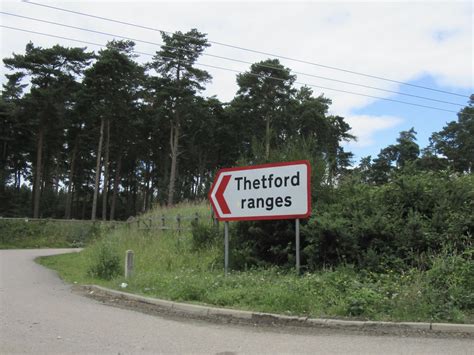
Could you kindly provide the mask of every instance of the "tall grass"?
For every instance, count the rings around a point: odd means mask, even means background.
[[[44,259],[41,262],[59,271],[63,278],[71,282],[99,284],[118,289],[123,282],[127,283],[126,291],[166,299],[207,304],[240,309],[317,317],[350,317],[360,319],[406,321],[434,321],[473,322],[474,266],[471,255],[446,254],[432,257],[432,268],[425,271],[413,268],[407,271],[386,270],[378,273],[355,269],[349,265],[298,275],[290,271],[277,268],[257,268],[239,272],[233,271],[225,278],[223,271],[223,238],[218,237],[213,243],[196,245],[190,231],[138,230],[132,227],[112,231],[105,237],[96,241],[79,254],[60,256]],[[89,271],[98,262],[103,262],[100,250],[106,248],[110,251],[110,255],[119,255],[121,272],[109,280],[101,279]],[[133,276],[125,281],[123,274],[123,264],[127,250],[133,250],[135,255],[135,268]],[[181,206],[179,210],[182,214],[195,212],[194,206]],[[171,217],[178,213],[176,209],[166,209]],[[198,206],[199,211],[207,211],[208,207],[203,204]],[[160,216],[163,211],[155,210],[152,214]],[[209,219],[205,223],[212,224]]]
[[[117,226],[112,223],[108,223],[84,221],[41,220],[0,218],[0,248],[4,249],[15,248],[41,248],[82,247],[101,236]]]

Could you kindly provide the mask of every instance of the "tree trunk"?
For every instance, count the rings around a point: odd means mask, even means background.
[[[77,207],[77,202],[75,205],[75,199],[77,199],[76,188],[75,184],[73,184],[73,186],[71,194],[71,218],[75,218],[75,217],[77,214],[77,208],[75,208],[75,206]]]
[[[8,146],[6,141],[5,140],[3,145],[2,152],[1,160],[0,177],[0,192],[4,193],[5,191],[7,176],[8,176],[7,169],[7,152]],[[16,170],[15,172],[15,178],[16,176]]]
[[[155,162],[151,161],[150,174],[150,182],[149,201],[149,205],[151,209],[153,207],[154,199],[154,195],[155,189],[156,187],[154,181],[156,180],[154,179],[156,172],[156,166]]]
[[[15,170],[15,175],[14,173],[15,178],[14,185],[16,191],[19,192],[19,188],[20,182],[19,184],[20,177],[19,170]]]
[[[59,193],[60,178],[59,167],[57,160],[56,160],[54,172],[53,182],[54,188],[54,193],[55,197],[58,197]]]
[[[205,179],[205,164],[206,160],[207,160],[205,155],[203,156],[202,150],[199,154],[198,173],[199,177],[198,178],[198,184],[195,197],[201,197],[204,193],[204,188],[203,183]]]
[[[163,176],[162,181],[162,182],[159,187],[160,194],[162,194],[162,198],[160,195],[160,204],[164,204],[166,203],[167,195],[162,191],[165,191],[166,185],[170,184],[169,183],[170,163],[171,163],[169,159],[168,158],[170,155],[167,150],[162,156],[161,160],[162,162],[161,167]]]
[[[33,218],[38,218],[39,216],[40,198],[41,194],[42,172],[42,158],[43,148],[44,132],[44,128],[42,122],[40,125],[38,135],[37,150],[36,165],[34,182],[33,213]]]
[[[82,209],[81,218],[83,221],[85,218],[86,208],[86,204],[87,204],[89,199],[89,195],[87,193],[83,198],[82,203],[83,201],[82,205]]]
[[[265,143],[265,158],[268,162],[269,158],[270,150],[270,117],[267,113],[266,120],[266,124]]]
[[[173,206],[174,202],[175,184],[177,169],[177,160],[179,152],[178,150],[179,140],[179,132],[180,134],[179,125],[179,115],[180,114],[176,113],[176,119],[171,129],[170,140],[171,167],[170,170],[170,177],[168,193],[168,204],[167,202],[168,207]]]
[[[73,149],[71,155],[71,165],[69,175],[69,182],[67,192],[66,205],[65,212],[65,216],[66,220],[71,218],[72,198],[72,190],[74,174],[76,158],[77,153],[78,139],[76,138],[75,140]]]
[[[103,140],[104,122],[104,118],[101,118],[100,133],[97,155],[96,168],[95,181],[92,208],[91,220],[94,221],[96,218],[97,203],[99,186],[101,171],[101,164],[102,146]]]
[[[138,192],[138,188],[137,177],[135,173],[135,169],[134,169],[132,181],[132,201],[133,215],[136,216],[137,214],[137,204]]]
[[[177,168],[178,149],[180,128],[180,119],[178,103],[178,98],[175,102],[175,113],[174,122],[171,123],[170,136],[170,148],[171,160],[170,177],[168,193],[168,207],[173,206],[174,202],[175,184]],[[180,85],[181,66],[178,60],[178,64],[176,74],[176,82],[179,88]]]
[[[113,191],[111,206],[110,215],[110,220],[114,220],[115,216],[116,202],[118,193],[118,189],[120,180],[121,172],[121,166],[122,158],[121,153],[119,153],[118,158],[117,165],[115,173]]]
[[[104,180],[102,208],[102,218],[105,222],[107,219],[107,205],[109,185],[109,162],[110,140],[110,119],[107,119],[106,124],[106,140],[104,156]]]
[[[149,201],[150,181],[150,165],[151,167],[150,161],[147,161],[145,167],[145,179],[143,208],[143,212],[146,212],[149,208]]]

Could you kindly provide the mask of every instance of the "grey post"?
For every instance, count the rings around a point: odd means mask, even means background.
[[[161,216],[162,225],[162,229],[165,229],[165,217],[163,213]]]
[[[132,250],[128,250],[126,251],[125,266],[125,277],[126,279],[132,276],[134,267],[134,254]]]
[[[296,218],[295,225],[296,244],[295,248],[296,254],[296,271],[298,275],[300,272],[300,220]]]
[[[226,277],[228,273],[229,257],[229,222],[227,221],[225,221],[224,226],[224,233],[225,241],[224,239],[225,247],[225,258],[224,263],[225,269],[225,273]]]

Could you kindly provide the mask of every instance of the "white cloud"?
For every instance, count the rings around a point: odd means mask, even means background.
[[[207,2],[123,1],[111,3],[107,1],[82,1],[74,2],[37,0],[39,2],[170,31],[196,29],[208,34],[210,40],[258,50],[266,52],[406,82],[428,76],[448,90],[473,88],[473,7],[471,2],[446,1],[350,2],[275,2],[269,1]],[[11,0],[2,1],[2,11],[45,19],[155,42],[162,42],[159,33],[52,10]],[[359,146],[373,143],[372,135],[379,130],[387,129],[401,122],[401,118],[385,116],[371,117],[350,114],[378,100],[314,87],[315,96],[322,92],[333,101],[331,113],[347,116],[360,139]],[[465,101],[429,91],[421,91],[394,83],[288,60],[280,59],[284,65],[296,71],[373,86],[388,90],[402,90],[414,94],[452,101]],[[104,44],[109,38],[105,36],[33,22],[0,14],[1,24]],[[2,58],[11,56],[11,52],[22,53],[28,40],[45,47],[58,43],[75,47],[77,43],[4,29],[0,29]],[[236,93],[235,73],[208,68],[214,78],[204,94],[216,95],[223,101],[229,101]],[[387,98],[394,95],[390,93],[298,75],[299,82]],[[213,44],[206,52],[253,63],[269,56],[234,49]],[[244,71],[248,69],[249,65],[203,56],[199,62]],[[159,47],[137,43],[137,50],[153,54]],[[432,103],[411,98],[405,100],[428,105]],[[149,61],[151,57],[141,57],[140,61]]]
[[[374,135],[379,132],[385,130],[392,128],[403,122],[402,118],[391,116],[381,116],[359,115],[351,115],[345,118],[346,120],[352,128],[351,132],[357,139],[357,141],[346,144],[347,147],[366,147],[374,144]]]

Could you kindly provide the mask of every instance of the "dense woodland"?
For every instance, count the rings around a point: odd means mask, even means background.
[[[314,164],[313,191],[318,200],[316,209],[349,196],[364,196],[372,188],[385,188],[402,178],[429,183],[445,176],[448,181],[472,177],[474,153],[474,96],[458,116],[458,120],[449,123],[439,132],[433,133],[428,147],[421,149],[417,143],[415,129],[401,132],[397,141],[382,150],[376,158],[365,157],[355,168],[351,153],[344,150],[342,142],[355,139],[343,117],[327,114],[332,100],[321,95],[316,97],[309,87],[296,88],[294,75],[275,58],[253,64],[245,73],[237,75],[238,92],[230,102],[224,103],[213,97],[203,97],[201,93],[212,78],[208,72],[199,68],[196,61],[209,45],[205,35],[194,29],[186,33],[162,34],[163,45],[148,64],[137,63],[133,41],[112,41],[96,53],[83,48],[68,48],[57,45],[50,48],[37,47],[31,42],[27,44],[24,54],[15,54],[3,60],[10,73],[2,90],[0,105],[0,216],[90,219],[124,219],[148,210],[155,204],[170,206],[180,201],[204,200],[217,169],[234,165],[307,158]],[[472,236],[472,218],[462,233]],[[471,195],[472,182],[471,178],[464,188]]]

